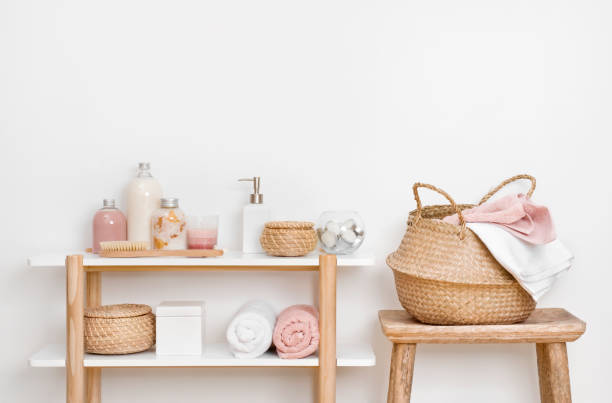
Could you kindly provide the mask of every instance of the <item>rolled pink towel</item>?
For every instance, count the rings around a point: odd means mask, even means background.
[[[276,347],[278,355],[284,359],[297,359],[306,357],[314,353],[318,348],[320,338],[318,320],[318,311],[313,306],[307,305],[293,305],[282,311],[278,316],[273,335],[273,342]]]

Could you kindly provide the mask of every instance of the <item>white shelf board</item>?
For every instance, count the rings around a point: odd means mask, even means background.
[[[102,258],[97,255],[80,251],[36,256],[28,258],[28,266],[33,267],[47,267],[51,268],[64,267],[66,256],[72,254],[80,254],[84,255],[83,266],[142,266],[146,267],[165,266],[179,267],[200,266],[222,267],[227,266],[288,267],[319,266],[319,253],[313,253],[303,257],[276,257],[263,254],[247,254],[236,251],[226,251],[224,255],[219,257],[200,258],[178,257],[121,258]],[[338,267],[355,267],[372,266],[376,263],[373,255],[356,253],[349,255],[337,255],[337,263]]]
[[[215,343],[206,345],[204,354],[200,356],[156,356],[154,349],[139,353],[122,355],[107,355],[85,354],[84,367],[222,367],[318,367],[318,360],[317,354],[301,359],[280,359],[275,352],[267,352],[263,355],[254,359],[243,359],[235,358],[228,348],[227,343]],[[342,367],[359,367],[374,366],[376,362],[374,353],[370,345],[364,344],[338,344],[337,351],[337,366]],[[30,367],[65,367],[65,346],[61,344],[49,344],[29,358]]]

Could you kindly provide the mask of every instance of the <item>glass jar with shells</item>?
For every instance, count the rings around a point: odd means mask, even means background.
[[[322,248],[325,252],[333,254],[350,254],[357,250],[363,242],[365,236],[365,232],[363,220],[357,212],[353,211],[326,211],[318,218],[316,230]]]

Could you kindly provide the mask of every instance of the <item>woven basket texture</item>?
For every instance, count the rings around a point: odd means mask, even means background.
[[[417,183],[413,188],[418,208],[410,213],[406,233],[398,249],[387,257],[387,263],[393,270],[399,300],[403,307],[419,321],[430,324],[451,325],[484,324],[509,324],[525,320],[535,309],[535,302],[513,277],[497,262],[483,243],[465,224],[461,211],[475,205],[457,205],[447,193],[433,186]],[[451,205],[422,206],[417,192],[420,187],[428,188],[444,195]],[[535,187],[535,179],[527,175],[519,175],[505,181],[482,199],[481,204],[506,184],[519,179],[532,179],[532,187],[528,195],[532,194]],[[459,214],[460,225],[445,224],[441,219],[455,213]]]
[[[119,304],[85,309],[85,325],[84,329],[85,339],[85,349],[87,353],[104,354],[126,354],[139,352],[147,350],[155,344],[155,318],[150,307],[146,305],[126,304]]]
[[[274,221],[265,223],[265,228],[276,229],[310,229],[314,228],[314,223],[310,222],[298,221]]]
[[[303,256],[311,252],[316,248],[317,242],[317,237],[314,228],[314,223],[310,222],[286,221],[275,221],[266,223],[260,239],[261,246],[268,255],[277,256],[290,257]]]

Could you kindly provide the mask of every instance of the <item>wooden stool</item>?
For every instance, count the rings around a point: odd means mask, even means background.
[[[569,376],[566,343],[576,340],[585,332],[586,324],[563,309],[555,308],[538,309],[523,323],[504,325],[439,326],[423,324],[415,320],[405,310],[379,310],[379,318],[384,334],[393,344],[387,403],[409,403],[411,390],[416,347],[416,343],[447,344],[503,343],[535,343],[536,347],[539,376],[541,403],[571,403],[570,380]]]

